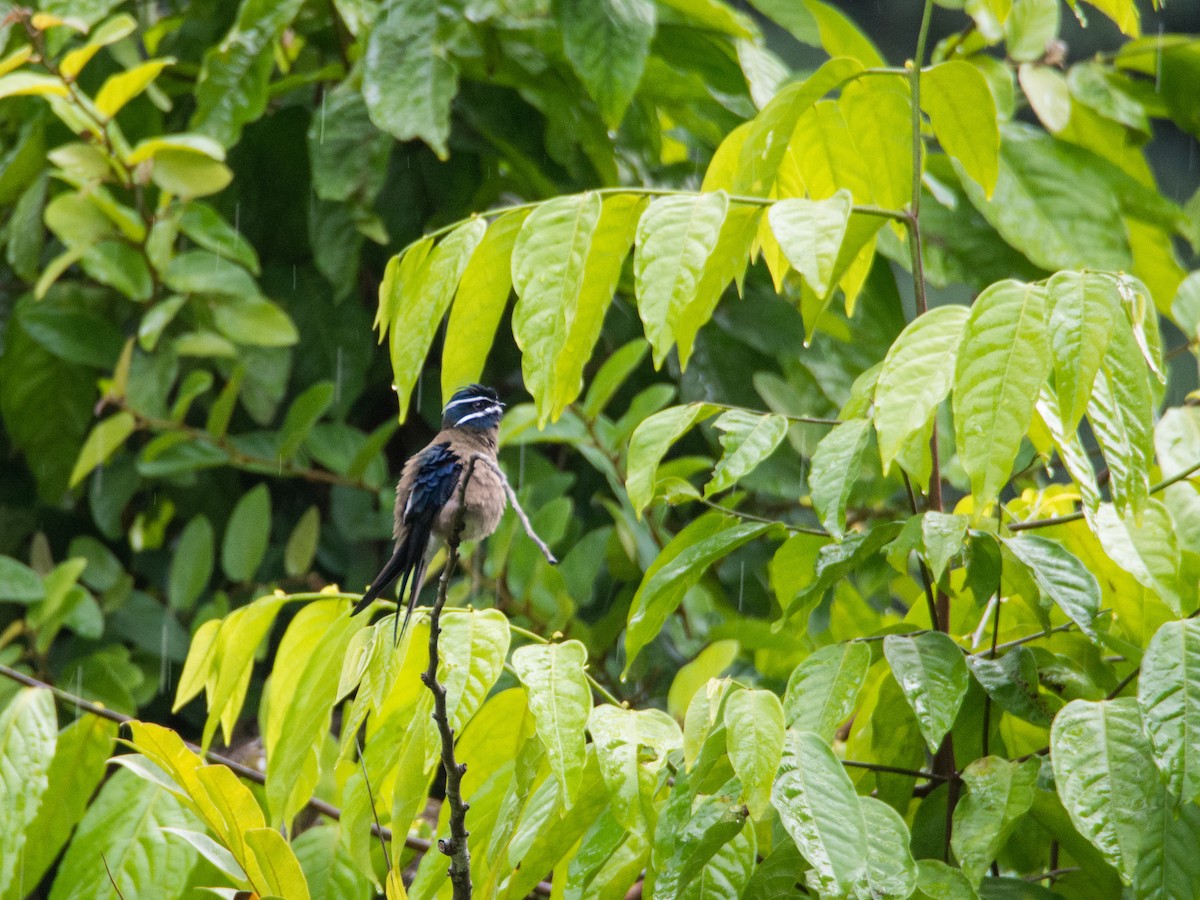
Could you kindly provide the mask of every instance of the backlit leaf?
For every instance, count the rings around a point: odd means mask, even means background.
[[[832,283],[833,271],[849,220],[852,199],[848,191],[840,190],[831,197],[823,200],[787,199],[774,204],[768,212],[768,218],[773,232],[790,264],[804,277],[810,288],[823,300],[836,285]]]
[[[960,60],[949,60],[924,71],[921,76],[921,106],[929,117],[936,137],[947,154],[956,159],[971,178],[982,187],[985,195],[990,198],[997,181],[999,152],[1001,143],[994,99],[986,80],[977,67]]]

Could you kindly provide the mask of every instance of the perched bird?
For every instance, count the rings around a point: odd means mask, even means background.
[[[459,484],[473,454],[494,463],[496,459],[498,427],[505,407],[493,389],[476,383],[457,390],[444,407],[441,429],[430,444],[406,462],[397,486],[395,506],[395,552],[365,592],[351,615],[361,612],[399,577],[399,601],[403,603],[406,587],[410,587],[404,624],[395,634],[397,642],[406,629],[420,591],[429,559],[433,554],[438,539],[449,540],[458,516],[460,495]],[[465,491],[462,539],[475,541],[489,535],[496,529],[506,504],[504,485],[496,470],[479,459],[475,465]]]

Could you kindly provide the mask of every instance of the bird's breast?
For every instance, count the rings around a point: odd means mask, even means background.
[[[463,518],[462,540],[470,541],[479,540],[491,534],[497,527],[506,505],[506,497],[502,482],[491,466],[481,462],[476,462],[465,492],[465,512]],[[459,491],[455,490],[439,515],[436,524],[436,530],[441,537],[448,538],[455,524],[459,505]],[[465,465],[460,478],[467,472]]]

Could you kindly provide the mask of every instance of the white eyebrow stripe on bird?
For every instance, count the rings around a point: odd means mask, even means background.
[[[446,410],[458,405],[477,402],[483,400],[483,401],[492,402],[491,398],[478,395],[474,395],[450,401],[445,407]]]
[[[475,419],[501,413],[503,412],[503,407],[497,404],[487,408],[470,414],[456,421],[455,425],[461,425]]]

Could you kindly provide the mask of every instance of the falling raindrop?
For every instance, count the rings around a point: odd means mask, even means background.
[[[744,591],[745,565],[745,560],[741,561],[740,570],[737,608],[740,615],[743,611]]]

